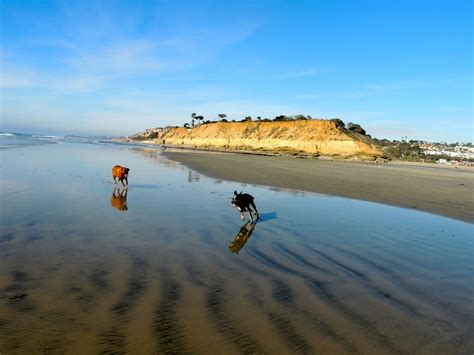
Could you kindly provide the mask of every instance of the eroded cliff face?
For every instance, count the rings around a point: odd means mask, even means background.
[[[199,125],[191,129],[183,128],[171,128],[166,131],[158,133],[155,142],[159,144],[188,146],[202,148],[261,151],[323,155],[357,156],[378,157],[384,155],[383,151],[371,143],[369,138],[338,128],[334,122],[327,120],[301,120],[299,121],[282,121],[262,122],[258,121],[238,122],[219,122]]]

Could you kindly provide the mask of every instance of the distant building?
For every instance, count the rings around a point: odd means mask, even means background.
[[[441,147],[436,147],[431,146],[427,147],[424,147],[423,153],[426,155],[440,155],[447,156],[453,158],[474,159],[474,153],[471,148],[459,146],[453,148]]]

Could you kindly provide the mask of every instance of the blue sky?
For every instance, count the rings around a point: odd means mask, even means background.
[[[232,119],[240,119],[248,115],[272,118],[281,114],[303,114],[324,118],[339,118],[361,124],[374,137],[396,139],[403,137],[440,141],[472,141],[473,123],[472,2],[451,0],[306,1],[53,1],[0,0],[1,31],[0,130],[35,133],[128,135],[152,127],[182,124],[189,121],[192,111],[214,120],[220,112]]]

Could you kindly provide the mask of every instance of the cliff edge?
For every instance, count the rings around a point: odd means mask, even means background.
[[[131,136],[129,140],[145,140],[158,144],[198,148],[226,150],[239,150],[281,153],[351,157],[355,156],[371,158],[383,157],[385,153],[373,143],[369,136],[356,133],[337,126],[335,122],[328,120],[292,120],[290,121],[266,121],[220,122],[202,124],[191,128],[171,127],[167,128],[151,129],[143,133]]]

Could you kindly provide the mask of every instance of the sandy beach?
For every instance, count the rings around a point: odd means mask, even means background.
[[[390,163],[384,164],[325,161],[309,159],[298,159],[290,157],[278,157],[225,153],[214,153],[190,151],[167,151],[163,154],[170,159],[178,161],[199,172],[218,179],[307,191],[376,202],[424,211],[469,222],[474,222],[474,169],[466,168],[443,167],[432,165]]]
[[[46,353],[153,353],[234,354],[257,353],[280,354],[440,354],[469,354],[473,348],[473,314],[472,251],[474,247],[472,224],[413,210],[359,200],[228,181],[207,176],[162,155],[161,148],[116,144],[65,142],[47,143],[36,143],[2,150],[2,182],[0,186],[0,225],[0,354]],[[444,208],[449,209],[455,196],[468,195],[471,173],[454,169],[413,168],[395,165],[381,167],[305,160],[196,152],[167,154],[176,158],[201,164],[220,167],[229,178],[337,194],[341,190],[353,197],[372,191],[389,196],[425,196],[417,192],[465,183],[457,195],[449,189],[432,204],[444,198]],[[240,220],[239,213],[229,204],[234,188],[256,196],[261,219],[255,224]],[[130,168],[130,187],[125,191],[112,183],[111,167],[118,162]],[[412,189],[395,192],[404,184]]]

